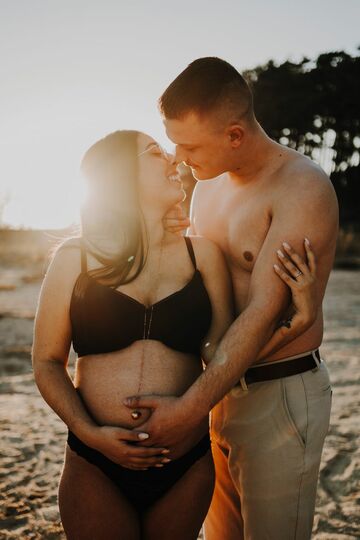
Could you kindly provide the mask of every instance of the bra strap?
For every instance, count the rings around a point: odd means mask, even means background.
[[[81,257],[81,271],[82,273],[86,273],[87,271],[87,255],[86,250],[81,237],[80,241]]]
[[[185,240],[188,252],[194,268],[196,270],[197,268],[195,255],[192,242],[190,238],[190,237],[185,236],[184,238]]]

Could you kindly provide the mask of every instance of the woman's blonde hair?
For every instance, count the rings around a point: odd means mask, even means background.
[[[91,275],[114,287],[133,280],[141,271],[146,261],[147,243],[146,229],[138,197],[138,131],[122,130],[108,135],[91,146],[84,156],[81,163],[81,171],[87,185],[87,198],[81,209],[81,240],[85,249],[95,257],[102,264],[101,268],[89,271]]]

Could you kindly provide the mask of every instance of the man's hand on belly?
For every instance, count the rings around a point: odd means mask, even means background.
[[[150,395],[148,396],[133,396],[124,400],[124,405],[131,409],[146,408],[152,409],[152,413],[149,419],[137,428],[149,434],[149,438],[139,444],[143,446],[160,446],[170,449],[170,457],[179,457],[184,454],[194,446],[201,438],[208,427],[208,417],[204,417],[198,418],[193,415],[188,414],[184,407],[182,397]]]

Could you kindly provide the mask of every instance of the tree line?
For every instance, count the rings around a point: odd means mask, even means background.
[[[309,156],[321,165],[330,176],[338,197],[340,212],[340,222],[342,227],[360,229],[360,164],[359,160],[360,144],[360,56],[347,54],[344,50],[321,54],[314,60],[305,57],[298,63],[287,61],[277,66],[272,60],[266,64],[247,71],[244,74],[253,89],[256,116],[267,133],[274,139]]]

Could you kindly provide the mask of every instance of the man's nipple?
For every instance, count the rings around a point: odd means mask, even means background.
[[[245,259],[245,260],[250,262],[253,261],[254,257],[252,253],[249,251],[245,251],[244,253],[243,251],[243,255]]]

